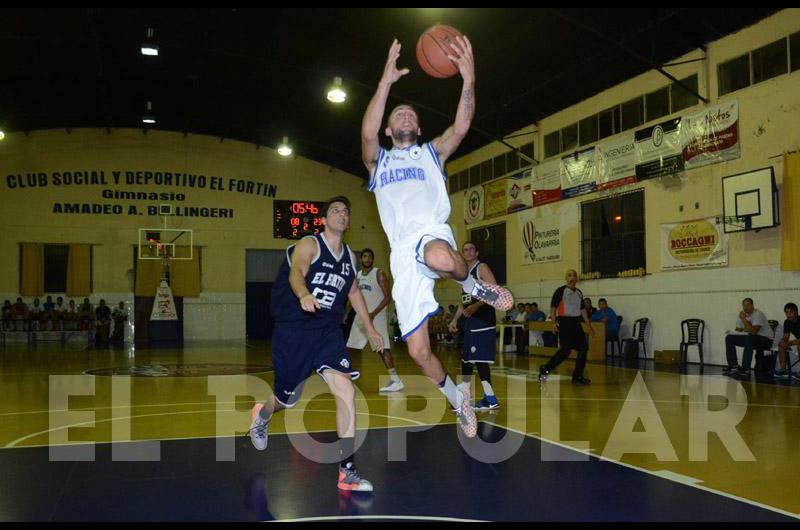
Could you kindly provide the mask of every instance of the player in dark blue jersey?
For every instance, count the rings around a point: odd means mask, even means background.
[[[474,410],[493,410],[500,407],[491,383],[491,374],[489,365],[495,363],[496,339],[496,315],[493,307],[467,293],[462,291],[462,300],[449,325],[450,332],[456,333],[458,321],[461,315],[466,317],[464,328],[464,341],[462,351],[462,383],[470,388],[472,374],[476,365],[478,371],[485,397],[474,404]],[[495,284],[496,280],[489,266],[478,259],[478,251],[474,243],[467,241],[461,248],[471,276],[477,280]]]
[[[365,324],[372,348],[379,353],[383,348],[383,340],[372,324],[366,305],[357,283],[354,255],[342,238],[350,223],[350,207],[348,198],[339,196],[327,202],[322,234],[307,237],[287,249],[286,259],[280,269],[272,290],[271,313],[276,322],[273,332],[273,360],[275,376],[275,393],[263,403],[255,404],[252,413],[253,418],[249,433],[253,445],[259,450],[266,449],[269,423],[274,413],[295,406],[300,397],[304,382],[313,369],[324,379],[336,399],[336,420],[342,458],[339,470],[338,489],[354,491],[372,491],[372,483],[360,477],[355,467],[353,456],[355,449],[355,394],[353,382],[360,374],[353,366],[339,326],[347,299]]]

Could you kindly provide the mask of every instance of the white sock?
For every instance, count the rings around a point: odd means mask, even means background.
[[[459,409],[461,405],[462,396],[461,395],[453,381],[448,374],[445,380],[444,385],[439,386],[440,391],[445,395],[449,402],[454,408]]]
[[[472,293],[473,289],[475,285],[475,278],[469,273],[464,280],[458,281],[462,286],[463,291],[467,293]]]
[[[395,368],[392,368],[388,370],[389,375],[392,382],[400,382],[400,378],[399,378]]]
[[[494,392],[491,384],[487,381],[481,381],[481,383],[483,387],[485,395],[490,396],[494,396]]]

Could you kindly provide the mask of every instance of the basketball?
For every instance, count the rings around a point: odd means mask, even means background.
[[[416,49],[417,59],[423,70],[432,77],[439,78],[448,78],[458,73],[458,66],[447,57],[454,54],[451,43],[457,44],[457,37],[463,36],[460,31],[450,26],[438,24],[428,29],[419,37]]]

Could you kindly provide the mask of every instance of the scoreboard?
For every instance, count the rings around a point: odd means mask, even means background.
[[[326,204],[322,201],[312,201],[274,200],[273,204],[274,238],[299,239],[307,235],[314,235],[324,230],[323,220]]]

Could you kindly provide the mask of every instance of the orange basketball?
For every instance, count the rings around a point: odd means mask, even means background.
[[[456,51],[451,48],[451,42],[458,46],[457,37],[462,36],[460,31],[450,26],[438,24],[428,29],[419,37],[416,49],[417,59],[423,70],[432,77],[439,78],[448,78],[458,73],[458,66],[448,58],[448,55],[454,55]]]

